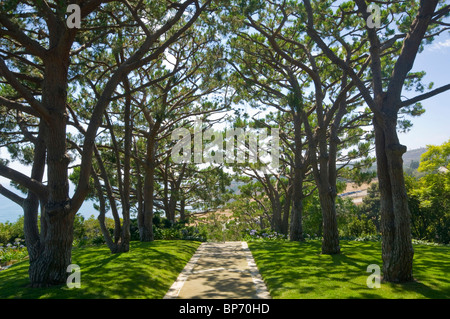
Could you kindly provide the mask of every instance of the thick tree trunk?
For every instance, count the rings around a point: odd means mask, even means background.
[[[322,211],[323,223],[323,231],[322,250],[322,254],[340,254],[339,235],[337,225],[335,202],[332,194],[329,189],[323,189],[319,191],[320,203]]]
[[[304,241],[303,232],[302,222],[303,208],[303,175],[300,168],[294,168],[294,177],[293,194],[291,215],[291,219],[289,237],[291,241]]]
[[[45,287],[54,285],[65,284],[68,275],[67,268],[71,263],[71,254],[73,238],[73,228],[74,216],[67,206],[53,206],[53,209],[45,211],[45,217],[47,228],[45,238],[42,239],[40,245],[41,249],[38,257],[32,260],[30,259],[29,276],[32,287]]]
[[[410,217],[404,180],[402,155],[406,151],[406,147],[399,144],[396,128],[396,121],[384,121],[383,128],[374,118],[375,139],[377,159],[377,169],[380,192],[380,201],[382,241],[383,280],[391,282],[405,282],[413,280],[412,270],[414,253],[411,240]]]
[[[171,195],[169,201],[166,213],[166,215],[169,221],[170,221],[175,224],[176,206],[178,199],[178,192],[176,189],[172,189],[171,191]]]
[[[43,87],[42,103],[49,112],[50,118],[44,125],[45,139],[47,154],[47,164],[48,200],[41,218],[42,230],[39,248],[39,255],[30,262],[29,273],[32,286],[47,286],[65,283],[67,276],[67,267],[71,262],[71,253],[73,237],[73,222],[75,214],[71,209],[69,197],[68,167],[70,159],[67,153],[66,138],[66,129],[67,115],[66,111],[67,89],[67,77],[68,59],[63,61],[56,52],[54,59],[46,66]]]
[[[186,223],[188,222],[187,217],[185,211],[185,199],[183,195],[180,201],[180,221],[182,221]]]
[[[319,162],[321,167],[317,169],[319,173],[318,180],[316,177],[319,193],[319,197],[322,213],[323,234],[322,245],[322,254],[340,254],[339,236],[337,224],[335,199],[336,201],[336,185],[330,185],[330,169],[329,171],[330,156],[326,150],[327,148],[326,143],[327,139],[325,133],[323,136],[319,136],[320,152],[320,157]]]
[[[282,213],[282,209],[278,199],[272,202],[272,211],[273,215],[272,220],[272,225],[271,225],[273,230],[279,233],[282,233],[282,219],[281,217]]]
[[[147,142],[147,159],[145,167],[145,172],[144,187],[143,194],[144,206],[142,214],[138,215],[138,225],[140,236],[140,240],[143,242],[154,241],[153,226],[153,211],[154,189],[155,159],[155,152],[156,146],[155,141],[152,137],[148,137]]]
[[[297,183],[294,187],[294,193],[292,208],[291,215],[291,219],[289,237],[290,241],[304,241],[302,223],[303,205],[302,192],[300,195],[300,192],[295,190],[295,188],[301,187],[301,183]]]
[[[144,204],[143,210],[141,214],[138,214],[138,225],[140,236],[140,240],[144,242],[152,241],[154,240],[153,227],[153,219],[154,181],[157,144],[156,138],[162,121],[157,119],[150,129],[149,133],[147,136],[146,159],[144,168],[145,172],[143,196]]]
[[[125,128],[124,145],[124,165],[122,197],[122,212],[123,222],[121,235],[120,248],[120,252],[128,252],[129,250],[131,236],[130,229],[130,186],[131,156],[132,132],[131,103],[130,85],[127,77],[123,82],[126,94],[126,99],[124,115]]]

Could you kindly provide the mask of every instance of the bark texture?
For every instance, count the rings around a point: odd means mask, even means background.
[[[413,280],[413,273],[412,269],[414,252],[411,239],[410,213],[408,205],[403,173],[403,164],[402,155],[406,151],[406,147],[399,144],[394,122],[391,129],[383,130],[375,119],[374,125],[376,137],[377,170],[379,183],[382,242],[383,280],[391,282],[405,282]]]

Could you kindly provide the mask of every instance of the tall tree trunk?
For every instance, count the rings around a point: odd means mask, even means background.
[[[146,167],[145,172],[144,186],[143,195],[144,205],[142,214],[138,216],[138,224],[140,239],[143,242],[154,241],[153,226],[153,209],[154,187],[154,166],[149,166],[151,167]]]
[[[170,192],[171,194],[168,205],[166,213],[166,215],[169,221],[172,221],[170,222],[175,223],[176,207],[176,206],[178,199],[178,190],[173,188],[176,186],[174,184],[176,183],[172,183],[172,187]]]
[[[29,189],[28,195],[22,206],[24,213],[24,232],[26,245],[30,261],[34,262],[38,258],[40,250],[40,237],[38,225],[38,215],[40,204],[46,202],[46,199],[40,198]],[[39,126],[39,133],[34,144],[34,152],[33,165],[31,175],[32,179],[42,182],[45,167],[46,151],[46,147],[43,134],[44,134],[44,128],[42,122]]]
[[[328,188],[322,188],[323,189],[319,189],[319,195],[321,208],[322,212],[323,222],[322,221],[323,229],[322,254],[340,254],[339,235],[337,225],[336,213],[335,200],[333,197],[333,195]]]
[[[154,240],[153,227],[153,216],[154,184],[156,163],[157,137],[161,124],[162,119],[157,119],[152,125],[149,120],[151,127],[147,136],[146,159],[144,167],[145,174],[143,196],[144,205],[142,213],[138,217],[138,225],[140,236],[140,240],[144,242],[152,241]]]
[[[143,195],[144,205],[143,213],[140,215],[138,215],[138,225],[140,236],[140,240],[144,242],[152,241],[154,240],[153,227],[153,214],[154,186],[155,165],[156,149],[156,142],[154,134],[150,134],[147,138],[147,158],[145,168],[145,174]],[[156,131],[160,128],[158,127],[155,131]]]
[[[339,237],[336,214],[336,206],[335,202],[337,194],[336,193],[336,185],[331,185],[330,182],[330,170],[329,172],[330,155],[327,151],[327,140],[325,132],[323,130],[318,136],[320,148],[320,156],[319,161],[320,168],[317,168],[319,175],[316,180],[319,192],[319,197],[322,213],[323,234],[322,245],[322,254],[339,254],[340,252]]]
[[[337,185],[337,166],[336,166],[338,147],[340,141],[338,134],[341,121],[346,112],[347,104],[346,98],[343,98],[339,105],[339,107],[329,131],[328,152],[327,161],[321,162],[321,166],[325,164],[328,169],[324,177],[328,182],[328,190],[322,190],[322,195],[321,204],[323,212],[323,224],[324,230],[322,248],[322,254],[336,254],[340,253],[339,238],[336,211]],[[342,78],[341,90],[344,91],[347,84],[347,76],[345,72]]]
[[[271,225],[271,229],[278,233],[282,233],[283,229],[282,228],[282,206],[280,200],[280,196],[277,188],[272,185],[271,179],[269,175],[265,174],[264,176],[265,182],[267,185],[267,194],[270,200],[272,211]]]
[[[282,234],[288,235],[289,233],[289,220],[291,207],[292,199],[292,189],[288,187],[285,196],[285,198],[282,209],[283,209],[282,222]]]
[[[301,116],[295,113],[294,114],[294,135],[295,141],[294,168],[293,187],[291,219],[290,230],[290,241],[304,241],[303,232],[302,222],[303,208],[303,183],[304,171],[302,151],[303,147],[301,132],[302,123],[301,122]]]
[[[298,179],[294,178],[295,182],[293,192],[292,208],[291,213],[291,219],[289,237],[290,241],[304,241],[302,222],[303,208],[303,182],[302,178]]]
[[[279,200],[275,200],[277,201],[272,202],[272,210],[273,214],[272,223],[272,229],[277,232],[280,233],[284,232],[283,231],[282,226],[282,217],[281,219],[282,213],[282,208],[280,204]]]
[[[389,120],[384,120],[384,127],[379,124],[379,119],[374,119],[375,139],[377,162],[377,169],[380,193],[380,206],[382,241],[383,279],[390,282],[404,282],[413,280],[412,268],[414,252],[411,239],[410,213],[408,205],[403,173],[403,164],[402,155],[406,151],[406,147],[399,144],[396,128],[396,121]]]
[[[176,179],[171,181],[171,194],[169,202],[167,208],[168,208],[167,215],[170,221],[175,222],[176,210],[176,206],[178,201],[182,200],[183,196],[181,196],[182,190],[181,188],[181,184],[183,180],[187,165],[185,162],[181,167],[181,169],[179,173],[179,175]],[[184,219],[180,217],[180,221]],[[167,167],[165,173],[167,174]],[[165,178],[167,179],[167,175]],[[167,190],[165,193],[167,194]]]
[[[30,261],[29,275],[32,286],[46,286],[65,283],[67,276],[66,268],[71,262],[71,253],[73,237],[73,222],[75,214],[71,209],[69,197],[68,167],[70,159],[67,153],[66,136],[66,129],[67,115],[66,111],[67,91],[67,72],[69,61],[61,58],[62,54],[55,53],[52,60],[48,59],[44,77],[42,101],[49,113],[50,118],[45,124],[45,139],[47,154],[47,164],[48,200],[42,213],[41,223],[45,229],[45,234],[41,235],[39,256],[35,259]]]
[[[92,173],[96,186],[99,200],[100,204],[100,213],[98,217],[99,222],[102,233],[105,239],[107,245],[111,252],[112,253],[117,253],[122,252],[122,248],[120,244],[122,240],[122,227],[117,207],[116,200],[114,196],[112,187],[109,180],[108,175],[101,156],[96,146],[94,146],[94,152],[100,171],[102,177],[104,182],[104,187],[110,206],[114,221],[114,231],[112,239],[105,222],[106,206],[104,202],[103,191],[102,187],[94,170],[92,168]]]
[[[142,216],[143,212],[143,186],[141,174],[141,165],[139,160],[137,160],[138,156],[138,153],[136,141],[134,141],[134,155],[136,159],[134,162],[135,166],[136,174],[136,181],[137,179],[136,188],[137,208],[137,216]]]
[[[181,196],[180,205],[180,221],[184,221],[182,222],[186,223],[188,222],[187,217],[185,211],[185,199],[184,195]]]
[[[127,77],[125,77],[123,81],[126,95],[124,118],[125,125],[124,144],[124,167],[122,197],[122,212],[123,222],[121,236],[120,249],[123,253],[129,251],[131,235],[130,230],[130,183],[131,161],[132,128],[131,107],[131,98],[130,85]]]

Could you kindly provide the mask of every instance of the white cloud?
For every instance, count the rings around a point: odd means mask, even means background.
[[[429,50],[433,51],[437,51],[446,50],[444,49],[450,48],[450,39],[448,39],[444,41],[440,41],[433,44],[429,47]]]

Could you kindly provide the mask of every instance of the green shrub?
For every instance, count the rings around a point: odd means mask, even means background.
[[[365,214],[361,214],[359,217],[354,215],[349,216],[346,221],[346,224],[342,225],[340,232],[340,237],[352,237],[356,238],[369,236],[378,234],[376,228],[372,220],[368,218]]]
[[[13,244],[8,242],[6,245],[2,243],[0,245],[0,266],[4,266],[9,264],[13,262],[20,261],[24,259],[28,256],[28,252],[24,244],[24,239],[16,238]]]
[[[24,218],[22,215],[17,221],[12,223],[10,222],[0,223],[0,243],[5,245],[9,243],[13,244],[16,238],[25,238],[24,231]]]
[[[180,221],[174,223],[165,218],[161,217],[158,213],[153,220],[153,228],[154,238],[157,240],[176,240],[174,239],[182,240],[207,241],[207,236],[206,232],[202,232],[198,227],[192,226],[186,226],[184,221]]]

